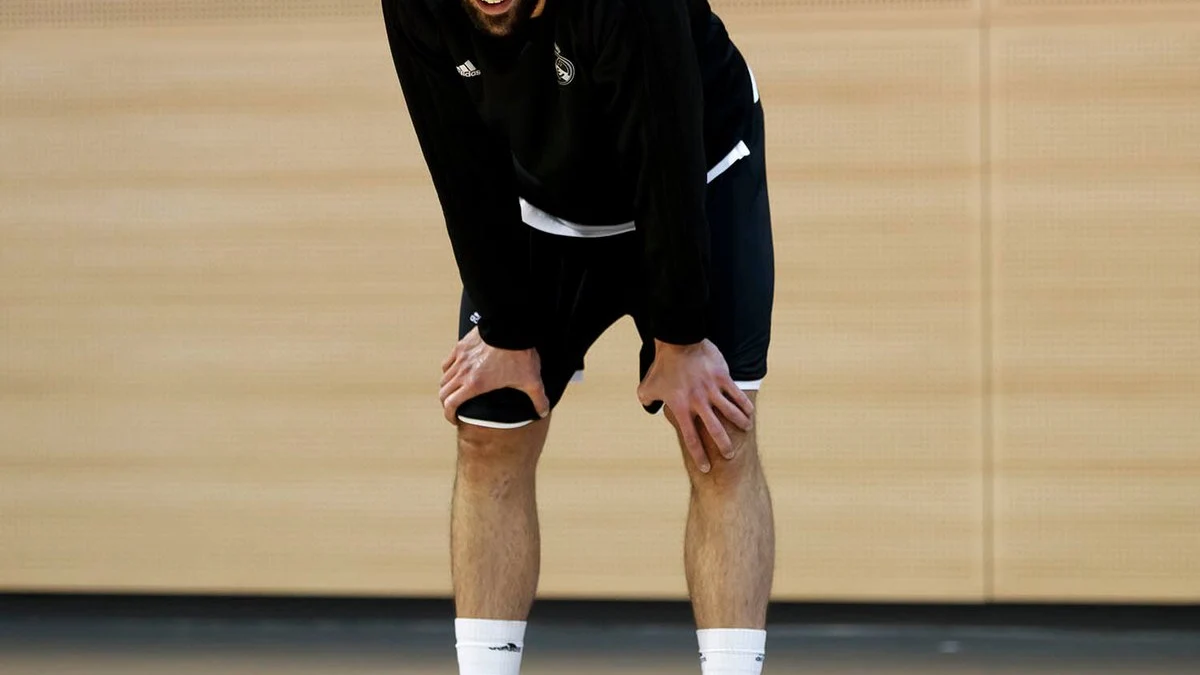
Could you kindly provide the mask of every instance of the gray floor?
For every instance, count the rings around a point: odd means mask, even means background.
[[[387,621],[371,620],[204,620],[203,619],[0,618],[0,671],[3,675],[148,674],[236,674],[240,673],[454,675],[452,627],[442,620]],[[1043,674],[1178,673],[1200,674],[1200,633],[981,628],[775,625],[770,632],[766,673],[857,674]],[[550,625],[531,624],[526,640],[525,675],[596,674],[697,675],[694,634],[684,625],[590,625],[578,622],[554,622]]]

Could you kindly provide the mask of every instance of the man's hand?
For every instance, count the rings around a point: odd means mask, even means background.
[[[702,472],[711,470],[711,463],[705,452],[696,422],[701,422],[725,460],[733,458],[732,442],[716,412],[744,432],[751,429],[754,406],[748,396],[737,387],[731,378],[724,358],[709,340],[692,345],[680,346],[656,341],[656,354],[654,362],[638,390],[639,401],[646,407],[660,400],[675,420],[687,450]]]
[[[465,402],[479,395],[508,387],[521,391],[529,396],[539,416],[546,417],[551,410],[541,377],[540,357],[535,349],[515,351],[496,348],[486,344],[481,338],[477,327],[459,341],[442,365],[443,374],[439,396],[447,421],[457,425],[457,410]]]

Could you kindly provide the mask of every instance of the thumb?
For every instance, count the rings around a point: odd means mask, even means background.
[[[650,406],[660,399],[656,395],[655,379],[652,371],[642,381],[639,385],[636,392],[639,403],[643,406]]]
[[[544,386],[540,379],[525,386],[522,391],[528,395],[532,402],[539,417],[544,418],[548,416],[550,412],[550,402],[545,392]]]

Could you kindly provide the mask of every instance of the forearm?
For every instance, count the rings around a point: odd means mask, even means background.
[[[482,123],[466,90],[438,42],[436,33],[416,6],[388,2],[384,7],[389,41],[407,109],[440,203],[463,287],[481,312],[480,333],[490,345],[510,349],[531,348],[536,340],[529,316],[529,233],[521,219],[509,146]]]

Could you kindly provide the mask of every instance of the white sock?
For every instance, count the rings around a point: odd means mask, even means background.
[[[458,618],[455,622],[456,644],[460,675],[519,675],[526,627],[526,621],[501,621]]]
[[[732,629],[709,629],[697,631],[701,659],[702,675],[761,675],[765,654],[766,632],[762,630]]]

